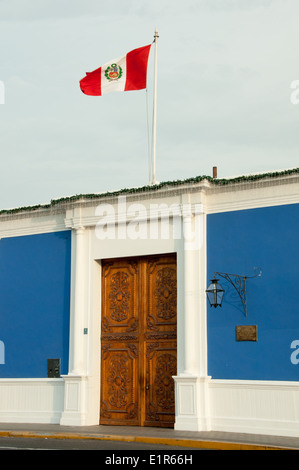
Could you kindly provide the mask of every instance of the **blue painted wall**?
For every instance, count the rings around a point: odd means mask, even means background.
[[[4,344],[5,364],[0,363],[0,378],[32,378],[47,377],[47,358],[61,358],[61,374],[68,374],[70,293],[71,235],[70,231],[0,239],[0,341]]]
[[[299,204],[238,211],[207,215],[207,273],[210,280],[215,271],[252,276],[254,267],[262,267],[262,276],[247,280],[247,318],[243,313],[242,306],[237,294],[227,281],[219,279],[221,285],[226,291],[222,308],[207,307],[208,323],[208,373],[215,379],[288,380],[299,381],[299,343],[292,343],[299,339]],[[247,325],[258,325],[258,342],[236,342],[236,325]]]

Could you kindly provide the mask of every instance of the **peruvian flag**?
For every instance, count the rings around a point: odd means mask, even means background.
[[[80,82],[80,88],[85,95],[99,96],[112,92],[117,91],[139,90],[146,88],[147,72],[148,59],[151,45],[148,45],[129,52],[124,56],[120,58],[112,60],[92,72],[87,72],[85,77]]]

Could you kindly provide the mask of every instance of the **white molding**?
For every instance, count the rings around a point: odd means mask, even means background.
[[[95,425],[99,424],[99,416],[98,411],[91,413],[88,408],[90,403],[92,400],[92,393],[90,389],[95,390],[90,377],[73,374],[61,376],[64,380],[65,384],[64,407],[59,424],[71,426],[82,426]],[[98,395],[98,401],[100,399]]]
[[[59,424],[63,409],[64,393],[64,380],[59,378],[57,379],[0,379],[0,422],[13,423],[48,423]]]
[[[207,199],[208,203],[205,209],[208,214],[230,211],[246,210],[249,209],[295,204],[299,204],[299,180],[297,176],[296,179],[279,181],[274,185],[272,180],[260,181],[256,183],[245,183],[233,185],[214,187],[207,191]]]
[[[99,218],[95,215],[96,206],[107,204],[111,205],[117,209],[119,198],[125,198],[127,206],[137,203],[141,203],[146,207],[147,215],[143,220],[149,220],[149,213],[150,205],[155,203],[178,204],[182,211],[182,200],[190,199],[193,214],[196,214],[196,204],[202,204],[200,211],[210,214],[221,212],[243,210],[255,208],[299,203],[299,175],[288,175],[272,178],[268,178],[252,181],[231,182],[226,185],[216,184],[206,180],[196,183],[185,184],[161,188],[161,190],[141,192],[112,194],[88,199],[81,198],[76,201],[64,201],[53,206],[37,209],[4,214],[0,214],[0,237],[9,237],[51,232],[77,228],[78,226],[93,227],[99,222]],[[164,217],[159,208],[155,217]],[[115,218],[117,224],[119,215],[116,209]],[[128,223],[132,218],[127,216],[126,219]],[[151,215],[154,219],[155,215],[152,211]]]
[[[220,380],[212,379],[209,384],[210,413],[211,427],[212,431],[249,433],[258,434],[277,435],[299,437],[299,382],[273,381],[256,381]]]
[[[210,417],[209,388],[210,377],[206,377],[194,376],[186,374],[180,374],[182,375],[173,377],[175,384],[175,404],[176,411],[175,430],[198,431],[211,431]]]
[[[225,212],[234,211],[238,211],[250,209],[262,208],[269,207],[280,206],[299,203],[299,191],[298,194],[291,196],[289,195],[285,196],[281,195],[274,197],[254,198],[250,198],[242,201],[234,199],[233,201],[228,200],[224,200],[211,204],[206,208],[206,212],[209,214]]]
[[[280,381],[238,380],[219,380],[208,377],[197,377],[182,374],[174,378],[176,387],[176,416],[175,429],[189,431],[207,431],[275,435],[299,437],[299,382]]]
[[[64,231],[68,230],[64,224],[60,223],[51,223],[43,224],[27,227],[20,227],[5,229],[1,227],[0,232],[0,238],[7,238],[21,236],[35,235],[40,234]]]

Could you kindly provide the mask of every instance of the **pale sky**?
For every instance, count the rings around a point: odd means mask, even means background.
[[[109,94],[102,97],[85,96],[80,90],[79,81],[89,71],[94,70],[110,60],[152,42],[156,26],[158,30],[157,179],[161,182],[212,174],[213,165],[218,167],[218,177],[228,177],[298,167],[299,133],[299,105],[290,103],[291,83],[299,78],[298,46],[299,42],[299,1],[295,0],[117,0],[110,2],[94,0],[0,0],[0,81],[5,85],[5,103],[0,105],[0,142],[1,162],[0,183],[0,209],[47,203],[52,199],[86,193],[98,193],[148,185],[153,93],[154,47],[151,51],[148,72],[148,90]]]

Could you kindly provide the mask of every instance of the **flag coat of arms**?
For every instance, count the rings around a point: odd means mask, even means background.
[[[92,72],[87,72],[85,77],[80,82],[80,88],[85,95],[100,96],[111,92],[137,90],[146,88],[148,59],[151,45],[147,45],[133,50],[128,53],[124,56],[110,61]]]

